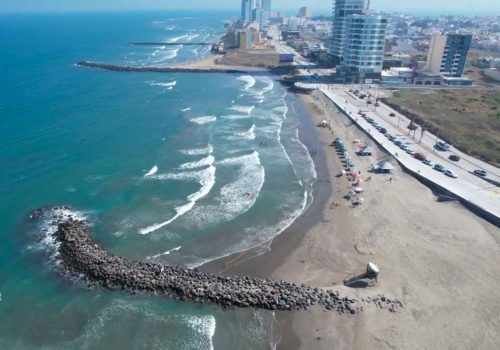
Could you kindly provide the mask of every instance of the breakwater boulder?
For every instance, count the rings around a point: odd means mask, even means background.
[[[57,228],[51,233],[57,243],[58,257],[65,269],[73,275],[82,277],[89,282],[109,289],[120,290],[136,293],[151,293],[177,299],[202,303],[212,303],[225,307],[250,307],[271,310],[300,310],[307,309],[316,304],[327,310],[335,310],[341,314],[346,313],[354,314],[362,310],[364,303],[373,303],[378,307],[393,311],[402,306],[401,302],[379,296],[360,301],[340,296],[338,292],[333,290],[325,290],[303,284],[298,284],[244,276],[222,276],[203,272],[178,266],[166,266],[150,262],[130,260],[108,253],[91,236],[87,222],[71,216],[60,216],[52,219]],[[43,210],[39,209],[29,217],[36,219],[42,215]]]

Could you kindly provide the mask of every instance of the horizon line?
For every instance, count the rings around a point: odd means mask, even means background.
[[[192,8],[168,8],[163,7],[159,8],[140,8],[136,9],[130,8],[126,8],[122,9],[118,8],[114,9],[75,9],[59,10],[55,9],[39,10],[0,10],[0,15],[11,14],[62,14],[69,13],[73,14],[84,13],[110,13],[139,12],[143,13],[159,11],[165,12],[169,11],[200,12],[231,11],[235,11],[239,12],[240,8],[238,7],[223,7],[201,8],[196,9]],[[417,16],[445,16],[449,15],[465,17],[483,16],[488,17],[498,17],[498,15],[491,14],[491,10],[483,10],[474,12],[463,10],[440,10],[431,11],[425,10],[402,10],[376,10],[379,12],[389,14],[405,14]],[[320,14],[317,16],[331,15],[332,10],[327,8],[322,9],[318,8],[312,8],[313,14],[316,12]],[[283,8],[274,10],[276,12],[290,13],[292,11],[299,10],[294,8]]]

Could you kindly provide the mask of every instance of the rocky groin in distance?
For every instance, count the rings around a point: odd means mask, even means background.
[[[228,68],[200,68],[178,67],[148,67],[126,66],[109,64],[85,61],[82,61],[77,63],[78,66],[112,71],[123,72],[145,72],[168,73],[227,73],[246,74],[247,72],[243,70],[232,69]]]
[[[317,288],[311,286],[251,277],[238,276],[230,277],[207,273],[178,266],[167,266],[145,261],[134,261],[108,253],[90,236],[89,227],[86,221],[60,215],[51,219],[52,224],[57,226],[52,235],[56,242],[58,251],[57,255],[64,268],[72,275],[84,278],[87,282],[114,290],[122,290],[134,293],[149,293],[186,301],[217,304],[223,307],[250,307],[269,310],[305,310],[316,304],[327,310],[334,310],[341,314],[347,313],[354,314],[363,310],[363,306],[369,304],[394,312],[402,305],[400,301],[387,299],[381,295],[360,300],[340,296],[337,291]],[[35,221],[44,215],[44,211],[39,209],[30,216]]]
[[[132,42],[128,45],[139,46],[181,46],[179,45],[186,46],[210,46],[214,45],[212,43],[204,42]]]

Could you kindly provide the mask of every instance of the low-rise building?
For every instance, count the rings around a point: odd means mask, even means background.
[[[442,85],[443,83],[443,79],[440,73],[436,73],[423,71],[424,72],[418,72],[415,77],[414,80],[414,84],[417,85],[438,86]]]
[[[413,69],[406,67],[394,67],[387,70],[382,71],[381,78],[381,83],[388,85],[400,85],[411,84],[413,83],[414,73]]]

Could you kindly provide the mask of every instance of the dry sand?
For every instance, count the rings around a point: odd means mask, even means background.
[[[251,67],[240,65],[229,65],[223,64],[219,62],[223,56],[220,55],[208,55],[208,56],[201,58],[189,61],[166,65],[166,67],[175,68],[198,69],[222,69],[220,68],[238,70],[249,72],[260,72],[267,71],[267,69],[258,67]]]
[[[345,295],[360,299],[380,294],[401,300],[405,306],[395,313],[377,309],[372,305],[365,306],[363,312],[355,315],[340,315],[317,308],[301,312],[280,312],[276,314],[281,330],[280,349],[500,349],[500,229],[471,213],[458,202],[438,203],[431,190],[406,173],[382,150],[342,114],[319,91],[302,98],[308,111],[298,110],[305,115],[309,112],[316,124],[325,118],[332,121],[333,133],[326,128],[318,128],[317,132],[301,124],[301,140],[310,148],[320,149],[315,160],[319,178],[315,190],[315,203],[289,229],[274,239],[269,253],[253,258],[249,252],[221,259],[203,267],[207,271],[268,277],[336,289]],[[373,180],[362,183],[365,201],[362,207],[354,208],[343,198],[350,185],[345,177],[337,178],[341,165],[334,148],[329,146],[334,137],[341,137],[348,145],[350,154],[365,178],[371,175]],[[368,261],[375,262],[381,269],[378,286],[366,289],[354,289],[343,286],[343,280],[362,273]],[[371,164],[387,158],[396,168],[395,175],[374,175],[367,172]],[[373,157],[362,158],[354,155],[354,138],[377,149]]]
[[[362,207],[352,209],[342,197],[347,192],[348,184],[347,179],[334,177],[341,168],[334,149],[330,147],[327,151],[327,165],[330,170],[332,193],[327,206],[323,210],[323,218],[306,233],[298,247],[287,256],[271,277],[325,287],[335,285],[342,293],[359,298],[380,294],[401,300],[405,306],[395,314],[368,306],[362,313],[352,316],[342,316],[318,309],[290,314],[278,314],[283,332],[279,348],[286,349],[500,349],[500,230],[470,212],[458,203],[438,203],[432,191],[398,168],[395,175],[372,175],[372,181],[363,183],[365,203]],[[322,94],[316,92],[303,98],[316,123],[325,118],[332,120],[334,135],[327,129],[320,130],[320,137],[326,145],[336,136],[347,142],[357,139],[376,147],[363,132],[350,124],[349,119],[337,112]],[[362,273],[368,260],[377,263],[381,269],[379,283],[375,288],[351,289],[342,285],[343,279]],[[363,159],[354,155],[353,160],[363,172],[365,178],[371,164],[388,157],[382,150],[377,149],[376,155]],[[350,154],[354,153],[354,144],[349,144]],[[388,177],[394,177],[390,184]]]

